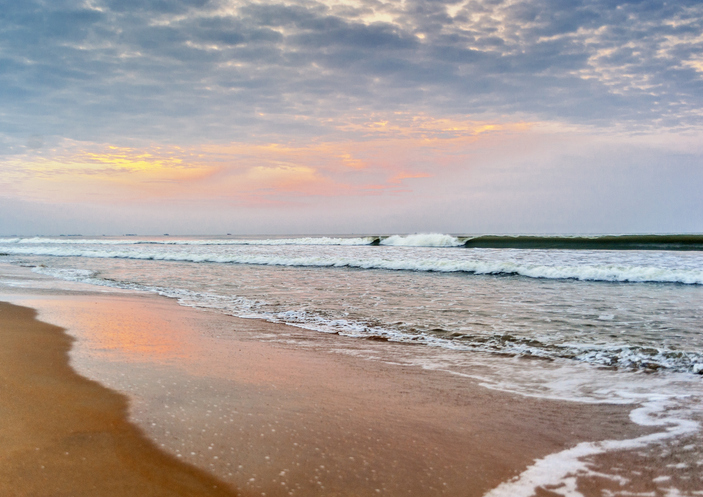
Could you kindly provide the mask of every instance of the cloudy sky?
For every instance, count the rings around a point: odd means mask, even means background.
[[[0,234],[241,233],[506,232],[703,232],[703,4],[698,0],[641,1],[577,0],[260,0],[0,0]]]

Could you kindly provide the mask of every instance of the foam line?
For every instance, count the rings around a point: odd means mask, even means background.
[[[515,479],[501,484],[484,495],[484,497],[533,497],[538,487],[549,487],[550,492],[567,497],[584,497],[576,489],[576,480],[578,476],[584,476],[592,473],[583,458],[613,451],[640,449],[665,440],[693,433],[699,429],[699,424],[695,421],[670,417],[660,418],[656,416],[665,411],[668,406],[666,401],[653,400],[632,411],[630,415],[632,421],[642,426],[655,427],[667,427],[665,430],[636,438],[625,440],[608,440],[597,442],[583,442],[570,449],[555,453],[538,460]]]

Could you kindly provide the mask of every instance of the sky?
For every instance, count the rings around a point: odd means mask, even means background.
[[[703,5],[697,1],[521,0],[291,0],[0,0],[0,235],[144,234],[503,233],[645,233],[703,232]]]

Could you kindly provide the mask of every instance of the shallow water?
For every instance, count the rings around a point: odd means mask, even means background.
[[[703,252],[476,249],[448,247],[452,237],[414,238],[416,243],[437,243],[435,247],[402,246],[414,239],[397,240],[398,246],[330,245],[334,243],[362,243],[363,238],[331,239],[284,239],[244,240],[151,238],[147,239],[0,239],[0,250],[20,263],[38,266],[36,271],[63,279],[124,288],[153,291],[179,299],[183,305],[218,309],[230,314],[298,325],[312,330],[419,343],[450,348],[546,358],[566,358],[596,365],[632,369],[698,372],[703,369]]]

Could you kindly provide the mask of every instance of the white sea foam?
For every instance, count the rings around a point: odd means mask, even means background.
[[[395,246],[430,247],[456,247],[464,245],[458,239],[450,235],[442,234],[413,234],[408,236],[393,235],[380,241],[380,245]]]
[[[572,448],[540,458],[535,463],[513,480],[503,483],[483,496],[485,497],[533,497],[537,488],[548,488],[551,493],[568,497],[584,497],[577,489],[577,478],[595,473],[584,459],[588,457],[614,451],[639,449],[674,438],[694,433],[700,428],[698,423],[693,420],[661,415],[670,408],[671,400],[663,396],[662,398],[644,403],[641,407],[631,411],[630,419],[638,425],[649,427],[667,427],[662,431],[628,440],[608,440],[597,442],[583,442]]]
[[[468,255],[456,259],[433,257],[411,258],[387,256],[381,252],[375,257],[365,257],[330,254],[290,256],[284,252],[274,253],[250,253],[218,251],[176,251],[152,250],[147,247],[133,248],[127,246],[113,249],[70,247],[53,245],[25,246],[13,246],[8,244],[0,247],[4,253],[14,255],[65,256],[99,258],[115,258],[203,263],[219,263],[301,267],[343,267],[359,269],[373,269],[426,272],[465,273],[484,275],[518,275],[532,278],[553,279],[572,279],[586,281],[621,282],[638,283],[642,282],[675,283],[694,285],[703,285],[703,269],[695,267],[690,268],[635,265],[590,262],[571,265],[545,265],[517,259],[471,258],[471,252],[465,251]]]

